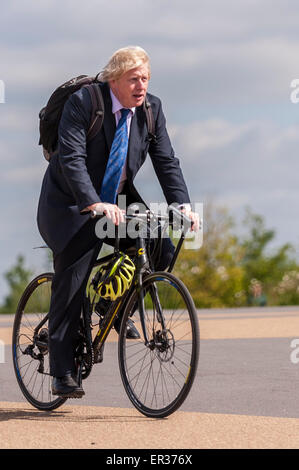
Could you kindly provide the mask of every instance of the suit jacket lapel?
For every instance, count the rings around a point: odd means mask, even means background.
[[[127,158],[127,168],[130,178],[134,177],[137,171],[138,164],[140,152],[140,145],[143,140],[144,116],[142,106],[137,108],[136,107],[136,111],[131,121],[129,142]]]
[[[104,101],[105,111],[103,125],[104,132],[108,147],[110,153],[110,150],[113,140],[115,132],[116,127],[115,118],[112,112],[112,101],[111,99],[109,85],[105,82],[102,88],[103,99]]]

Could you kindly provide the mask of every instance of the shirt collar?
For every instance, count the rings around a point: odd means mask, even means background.
[[[110,92],[112,103],[112,113],[114,114],[123,109],[123,106],[116,97],[110,87]],[[136,108],[134,107],[132,108],[130,108],[132,115],[134,115]]]

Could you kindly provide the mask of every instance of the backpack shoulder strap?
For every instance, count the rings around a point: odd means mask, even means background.
[[[155,123],[151,106],[151,104],[146,95],[146,97],[143,104],[144,111],[146,116],[147,124],[149,139],[150,142],[154,142],[156,141],[155,128]]]
[[[87,135],[87,140],[92,140],[100,130],[102,126],[104,118],[104,103],[101,90],[98,82],[87,86],[86,87],[90,94],[92,105],[92,110],[91,123]]]

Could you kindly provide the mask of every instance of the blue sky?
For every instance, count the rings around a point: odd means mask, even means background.
[[[116,0],[111,2],[91,0],[83,6],[79,0],[55,1],[11,0],[1,5],[0,31],[0,78],[5,84],[5,103],[0,103],[1,225],[0,302],[7,290],[2,274],[14,263],[18,252],[25,255],[27,265],[39,270],[45,262],[45,252],[31,248],[43,244],[35,225],[36,209],[42,177],[47,165],[38,146],[38,113],[55,87],[69,78],[84,73],[93,75],[103,67],[114,50],[125,45],[137,44],[145,48],[151,57],[152,73],[150,91],[162,99],[169,132],[189,187],[192,200],[206,203],[210,201],[227,207],[237,219],[242,217],[245,205],[264,216],[268,227],[276,230],[276,244],[291,242],[299,252],[298,184],[299,164],[299,104],[293,104],[290,99],[292,79],[299,78],[299,6],[297,1],[239,0],[182,1],[172,0]],[[162,196],[148,159],[135,183],[147,200],[162,201]]]

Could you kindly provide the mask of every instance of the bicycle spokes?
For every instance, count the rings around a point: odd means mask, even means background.
[[[159,276],[153,273],[145,279],[146,294],[144,300],[144,319],[148,341],[136,340],[126,340],[125,336],[121,335],[119,352],[122,378],[129,397],[137,408],[146,415],[157,417],[166,416],[178,408],[186,397],[190,389],[195,375],[198,356],[199,337],[196,313],[193,302],[184,286],[174,276],[167,273]],[[132,317],[138,330],[141,326],[139,312],[135,312]]]
[[[13,358],[16,375],[21,390],[28,401],[37,408],[43,410],[52,410],[64,403],[65,399],[54,397],[51,390],[52,379],[50,375],[50,370],[48,344],[49,337],[48,332],[48,313],[50,304],[52,275],[51,272],[38,276],[29,284],[21,298],[18,307],[15,317],[13,332]]]

